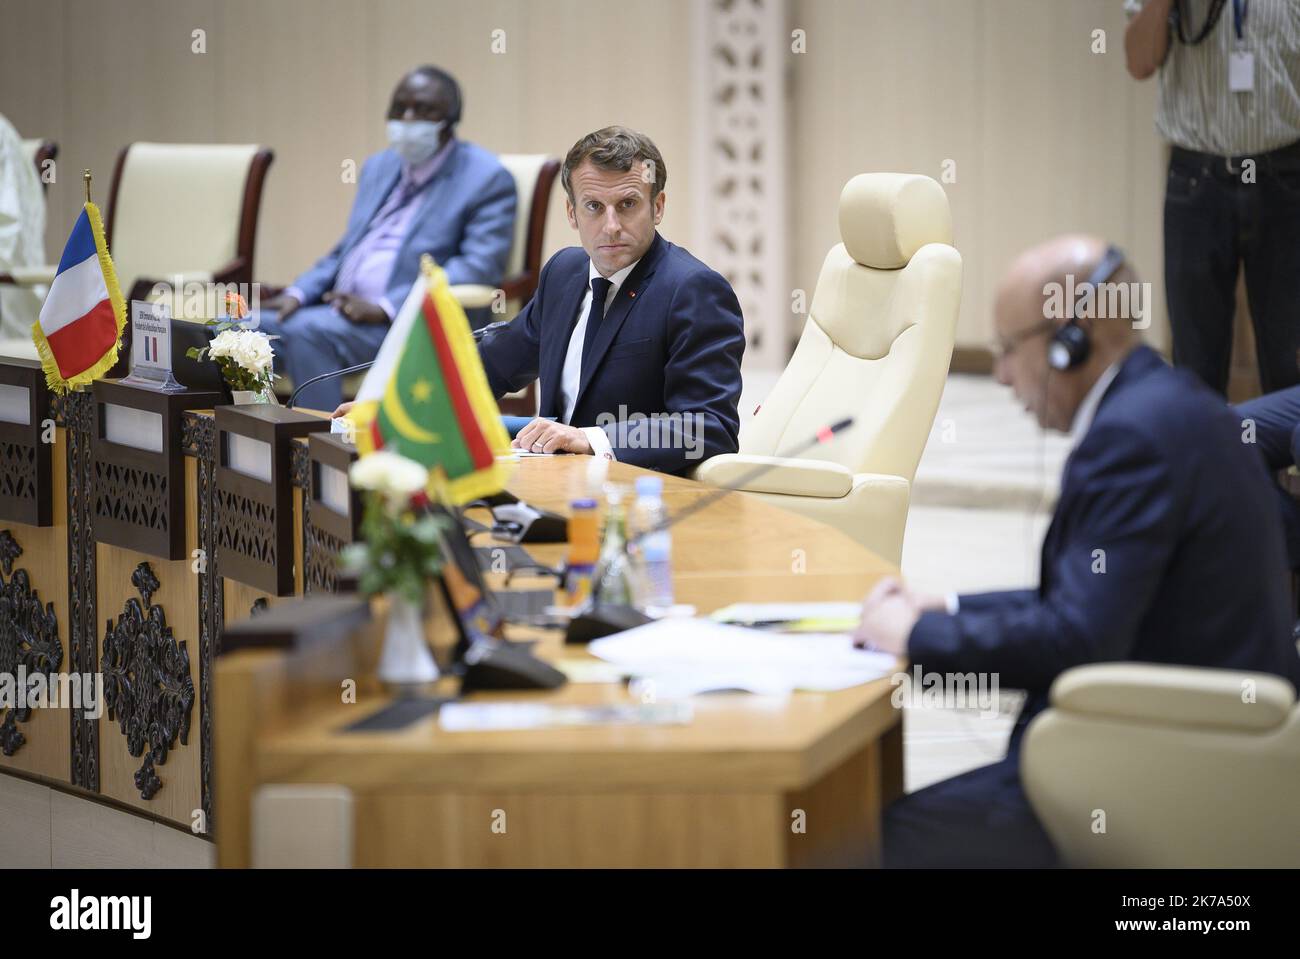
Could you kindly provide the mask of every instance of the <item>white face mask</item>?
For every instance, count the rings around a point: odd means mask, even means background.
[[[445,125],[444,121],[416,121],[388,120],[387,125],[387,135],[390,146],[405,162],[413,166],[417,166],[431,158],[439,147],[441,135]]]

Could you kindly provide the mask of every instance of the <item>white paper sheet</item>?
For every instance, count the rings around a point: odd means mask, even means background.
[[[716,610],[710,617],[717,622],[731,623],[784,622],[806,619],[858,619],[863,605],[859,602],[799,602],[777,603],[738,603]]]
[[[798,690],[835,692],[889,675],[896,667],[896,658],[891,654],[855,649],[850,634],[809,634],[785,635],[716,623],[706,619],[676,619],[652,623],[592,642],[587,651],[650,683],[658,698],[672,698],[716,690],[742,690],[774,696]]]

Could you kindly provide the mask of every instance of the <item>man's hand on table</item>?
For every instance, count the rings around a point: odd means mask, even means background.
[[[898,656],[905,656],[910,634],[921,614],[928,610],[947,610],[945,597],[911,590],[897,578],[887,576],[877,584],[864,600],[861,621],[854,635],[855,646],[891,653]]]
[[[594,450],[582,429],[542,418],[535,418],[522,429],[511,442],[512,448],[539,453],[549,453],[564,452],[578,454],[593,454]]]

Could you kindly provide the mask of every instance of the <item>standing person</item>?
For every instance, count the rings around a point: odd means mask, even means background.
[[[1244,264],[1248,301],[1255,333],[1261,387],[1265,393],[1300,383],[1297,353],[1300,348],[1300,4],[1292,0],[1124,0],[1131,18],[1125,33],[1126,67],[1136,80],[1160,73],[1155,129],[1171,146],[1164,212],[1165,279],[1175,365],[1192,370],[1213,389],[1224,395],[1228,380],[1238,268]]]

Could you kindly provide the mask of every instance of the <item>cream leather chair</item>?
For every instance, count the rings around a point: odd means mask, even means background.
[[[156,282],[208,282],[249,285],[252,281],[255,242],[263,184],[274,153],[257,145],[199,144],[165,144],[136,142],[122,150],[115,169],[106,224],[107,239],[124,296],[143,295],[144,285]]]
[[[1257,673],[1126,663],[1080,666],[1061,675],[1051,689],[1051,707],[1031,722],[1022,746],[1021,777],[1032,805],[1067,864],[1080,867],[1163,868],[1300,867],[1300,711],[1292,685],[1278,677]]]
[[[106,239],[124,298],[143,298],[153,282],[211,282],[233,284],[251,284],[257,223],[266,173],[274,152],[254,145],[157,144],[137,142],[121,150],[114,171],[105,226]],[[57,270],[57,263],[15,272],[13,280],[23,285],[48,285]],[[173,303],[173,315],[180,315],[180,304]]]
[[[501,289],[504,293],[506,310],[499,319],[513,319],[536,291],[542,266],[543,240],[551,192],[561,165],[556,158],[539,154],[503,154],[499,159],[514,178],[517,192],[517,210],[512,244]],[[451,291],[466,309],[492,306],[497,289],[485,285],[461,284],[452,287]],[[500,403],[502,412],[518,415],[536,415],[538,401],[535,383],[503,398]]]
[[[740,437],[740,452],[711,458],[696,471],[696,478],[713,486],[733,486],[762,463],[774,468],[742,487],[769,502],[841,529],[889,562],[900,563],[911,484],[942,393],[953,348],[961,285],[961,257],[951,244],[951,221],[946,195],[935,180],[919,175],[879,173],[855,176],[841,191],[838,223],[842,240],[826,256],[800,341],[784,373]],[[855,424],[827,443],[792,458],[784,454],[811,440],[819,428],[852,415]]]

